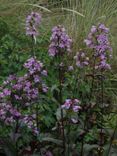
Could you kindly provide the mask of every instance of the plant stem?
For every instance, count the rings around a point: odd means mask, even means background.
[[[31,50],[31,56],[34,57],[35,57],[34,46],[34,39],[33,35],[31,36],[32,42],[31,48],[32,52]]]
[[[89,101],[91,102],[92,97],[93,93],[94,84],[95,76],[95,70],[96,58],[94,57],[93,67],[92,74],[92,81],[90,94]]]
[[[19,127],[18,118],[16,121],[16,125],[14,135],[14,139],[16,151],[16,156],[18,156],[18,140],[16,139],[16,135],[18,132]]]
[[[36,105],[36,121],[37,131],[38,129],[39,122],[38,119],[38,105]]]
[[[63,114],[63,110],[61,108],[61,118],[62,130],[63,142],[63,146],[64,152],[65,154],[65,138],[64,127]],[[60,91],[60,100],[62,104],[62,88],[60,87],[61,88]]]
[[[68,155],[67,156],[71,155],[70,154],[71,149],[70,148],[70,138],[69,134],[70,136],[71,123],[70,124],[71,115],[70,115],[68,123],[68,134],[67,132],[68,139],[68,143],[67,141],[68,147]]]
[[[103,152],[103,106],[104,100],[103,102],[104,98],[104,91],[103,78],[103,74],[102,72],[101,79],[101,101],[102,99],[101,106],[102,104],[101,112],[101,116],[102,114],[101,119],[101,126],[100,139],[100,143],[99,156],[102,156],[103,154],[102,150]]]
[[[109,150],[108,148],[107,156],[109,156],[111,150],[112,144],[115,134],[117,130],[117,123],[116,121],[116,125],[111,138],[110,141]]]
[[[32,57],[35,57],[35,53],[34,48],[35,50],[34,41],[34,36],[32,34],[31,38],[32,40],[32,44],[31,51],[32,49],[31,53]],[[39,122],[38,119],[38,105],[37,103],[35,109],[36,117],[36,121],[37,131],[38,129]],[[30,108],[32,112],[32,108],[30,106]]]
[[[90,90],[89,102],[91,102],[92,97],[93,93],[94,84],[95,76],[95,67],[96,61],[96,57],[95,56],[93,58],[94,60],[93,64],[92,77],[91,89]],[[84,135],[82,139],[81,152],[80,151],[81,154],[79,155],[83,156],[84,154]],[[84,131],[86,128],[87,118],[89,113],[87,110],[86,115],[84,123]]]
[[[59,97],[60,107],[63,102],[62,97],[62,77],[63,79],[62,75],[60,63],[61,63],[61,57],[59,53],[59,91],[60,89],[59,93]],[[63,114],[63,109],[61,109],[61,118],[62,132],[63,146],[63,155],[65,156],[65,148],[66,150],[65,143],[65,138],[64,127]]]
[[[78,84],[78,71],[76,71],[76,77],[73,90],[73,99],[76,92],[77,86],[78,88],[77,82]]]
[[[84,154],[84,137],[83,137],[81,145],[81,156],[85,155]]]
[[[61,118],[62,130],[63,144],[63,149],[64,151],[63,152],[65,156],[65,138],[64,127],[63,114],[63,110],[61,108]],[[62,104],[62,91],[61,80],[59,78],[60,82],[59,80],[60,86],[60,92],[59,97],[60,95],[59,99],[60,97],[60,104]]]

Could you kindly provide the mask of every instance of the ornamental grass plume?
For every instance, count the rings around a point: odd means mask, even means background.
[[[50,39],[50,43],[51,41],[49,48],[48,53],[49,51],[49,55],[53,57],[59,54],[62,55],[66,52],[71,52],[71,47],[72,41],[69,36],[68,36],[64,27],[59,25],[60,26],[55,26],[52,30],[52,35]]]

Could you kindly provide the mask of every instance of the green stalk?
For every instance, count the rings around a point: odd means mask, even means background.
[[[117,129],[117,123],[116,121],[116,125],[111,138],[110,141],[109,150],[108,148],[107,156],[111,155],[110,154],[111,149],[113,140],[114,140],[114,137],[116,133]]]
[[[94,56],[93,60],[94,59],[93,65],[92,76],[92,80],[90,92],[89,101],[90,103],[92,98],[94,86],[95,74],[95,69],[96,59]],[[84,136],[83,136],[81,148],[81,156],[85,155],[84,154]],[[86,115],[84,123],[84,129],[85,131],[87,124],[86,126],[87,120],[87,118],[89,114],[89,112],[86,112]]]
[[[104,97],[104,90],[103,77],[103,73],[101,76],[101,101],[102,99],[101,106],[102,104],[101,115],[102,115],[101,118],[101,126],[100,139],[100,145],[99,152],[99,156],[103,156],[103,105],[104,101],[103,103]]]
[[[59,97],[60,107],[62,103],[63,103],[62,94],[62,79],[63,79],[60,65],[61,61],[61,57],[59,52],[59,72],[58,70],[59,74],[59,91],[60,89],[59,93]],[[64,128],[64,124],[63,117],[64,119],[63,114],[63,109],[61,109],[61,120],[62,128],[62,132],[63,146],[63,155],[65,156],[66,147],[65,146],[65,137]]]
[[[34,36],[32,35],[31,37],[32,41],[31,52],[31,56],[35,58],[35,50],[34,52],[35,48],[34,43],[35,45],[34,40]],[[38,117],[39,114],[38,109],[38,104],[36,104],[35,109],[36,117],[36,121],[37,131],[38,129],[39,122]],[[30,107],[31,112],[32,110],[32,108]]]

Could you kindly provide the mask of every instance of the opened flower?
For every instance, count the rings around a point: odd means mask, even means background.
[[[74,112],[78,112],[81,108],[79,105],[80,101],[77,99],[66,99],[65,102],[61,107],[62,109],[71,110]]]
[[[108,59],[112,57],[112,49],[110,45],[108,36],[109,34],[109,28],[105,27],[105,25],[104,24],[100,24],[97,26],[92,26],[90,33],[88,34],[88,38],[83,41],[86,43],[87,47],[88,47],[94,50],[94,54],[92,55],[94,55],[96,59],[96,63],[95,68],[96,69],[104,70],[111,69],[111,67],[107,62]]]
[[[69,36],[68,36],[64,27],[59,25],[60,26],[55,26],[52,30],[52,35],[50,39],[51,42],[49,47],[49,51],[48,51],[50,56],[54,57],[55,56],[59,54],[62,55],[66,52],[70,52],[71,50],[71,45],[72,41]]]
[[[28,35],[34,37],[35,37],[39,34],[37,29],[41,21],[41,15],[40,14],[36,12],[32,12],[31,14],[27,16],[26,21],[26,35]]]

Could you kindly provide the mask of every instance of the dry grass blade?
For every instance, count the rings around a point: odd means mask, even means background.
[[[32,4],[22,3],[15,3],[11,5],[23,5],[27,6],[25,5],[29,6],[36,7],[41,9],[47,12],[51,13],[52,11],[48,9],[47,8],[36,4]]]
[[[63,8],[61,9],[67,11],[72,12],[83,17],[84,17],[86,16],[82,14],[77,11],[71,9],[65,8]]]
[[[53,12],[48,9],[39,5],[35,4],[26,4],[34,7],[37,7],[46,11],[52,13],[50,12]]]

